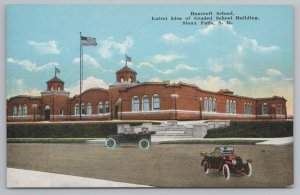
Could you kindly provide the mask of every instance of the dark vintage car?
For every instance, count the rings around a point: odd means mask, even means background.
[[[234,154],[234,149],[235,148],[231,147],[221,146],[223,147],[216,147],[214,151],[210,153],[201,153],[201,157],[202,155],[204,157],[201,163],[204,169],[205,174],[209,174],[211,170],[217,170],[218,172],[222,172],[226,180],[228,180],[229,179],[231,174],[234,174],[240,176],[246,176],[250,177],[252,173],[252,171],[251,160],[242,160],[242,158]]]
[[[153,131],[143,130],[140,132],[136,133],[132,131],[126,131],[123,133],[121,133],[113,135],[109,135],[106,139],[106,140],[105,144],[107,148],[114,148],[120,144],[123,143],[138,143],[139,148],[144,149],[149,149],[151,142],[151,135],[156,133]]]

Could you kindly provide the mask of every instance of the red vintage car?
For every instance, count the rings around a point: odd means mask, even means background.
[[[245,176],[250,177],[252,174],[252,168],[251,163],[252,161],[250,159],[244,160],[240,157],[234,154],[234,147],[222,146],[220,147],[216,147],[214,151],[210,153],[201,153],[201,157],[202,155],[204,157],[201,163],[204,169],[205,175],[209,174],[211,170],[217,170],[218,172],[222,172],[226,180],[228,180],[229,179],[231,174],[234,174],[240,176]]]

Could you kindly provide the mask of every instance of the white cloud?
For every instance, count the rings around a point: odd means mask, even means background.
[[[159,54],[155,55],[153,59],[155,63],[159,63],[164,62],[168,63],[174,61],[178,59],[181,59],[182,57],[178,55],[172,54],[166,55]]]
[[[95,68],[97,68],[101,70],[101,71],[105,71],[112,72],[112,70],[108,70],[103,68],[98,62],[97,60],[89,55],[85,54],[84,56],[83,54],[83,60],[84,64],[89,64],[93,66]],[[73,63],[78,64],[80,63],[80,58],[75,58],[73,61]]]
[[[198,30],[199,33],[203,35],[208,35],[213,31],[216,29],[224,29],[228,30],[234,34],[235,34],[237,33],[233,30],[233,26],[223,21],[219,21],[223,24],[219,24],[219,22],[213,22],[213,24],[211,24],[206,27],[202,29]]]
[[[293,78],[291,77],[283,77],[283,80],[288,81],[293,81]]]
[[[260,82],[265,81],[269,81],[272,79],[265,77],[260,77],[250,76],[249,79],[250,82]]]
[[[228,24],[225,22],[221,25],[217,22],[213,22],[213,24],[209,25],[206,27],[202,29],[197,30],[194,34],[186,37],[182,38],[178,36],[173,33],[167,33],[162,35],[161,38],[163,40],[167,42],[176,43],[184,43],[191,42],[195,40],[197,36],[202,35],[208,35],[213,31],[217,29],[224,29],[229,31],[233,33],[233,34],[237,34],[234,30],[232,25]]]
[[[210,75],[205,78],[198,76],[189,78],[183,77],[171,80],[171,83],[176,82],[174,83],[182,82],[190,84],[194,84],[202,89],[211,91],[215,91],[215,92],[223,88],[228,88],[232,90],[243,84],[244,83],[236,78],[232,78],[228,80],[227,81],[218,76],[212,76]],[[157,78],[154,78],[151,80],[155,80]]]
[[[239,45],[239,47],[244,47],[241,49],[246,48],[251,48],[252,51],[255,52],[264,54],[271,53],[271,52],[279,50],[279,47],[277,46],[267,46],[269,47],[265,46],[259,45],[256,39],[249,38],[245,37],[242,37],[242,45]]]
[[[99,53],[102,58],[110,58],[113,56],[113,52],[116,51],[120,54],[125,54],[128,50],[130,48],[133,46],[134,42],[132,38],[132,37],[129,36],[125,38],[125,40],[121,43],[117,42],[113,37],[109,37],[109,38],[102,41],[100,41],[100,48]]]
[[[58,42],[54,40],[46,42],[40,42],[30,41],[26,42],[30,45],[33,46],[34,49],[41,54],[60,54],[61,50],[59,49],[58,48]]]
[[[189,36],[185,38],[181,38],[172,33],[167,33],[163,35],[162,34],[161,39],[167,42],[176,43],[184,43],[193,41],[194,37],[195,36]]]
[[[39,96],[41,91],[40,89],[33,88],[35,89],[30,89],[25,83],[23,79],[14,79],[12,83],[13,87],[9,88],[7,92],[8,92],[7,97],[8,98],[19,95]]]
[[[282,74],[279,70],[275,69],[268,69],[267,72],[268,75],[275,76],[281,76]]]
[[[209,66],[210,70],[216,73],[218,73],[222,72],[224,68],[222,64],[220,59],[213,59],[209,58],[208,61]]]
[[[197,68],[190,66],[186,64],[178,64],[175,68],[176,71],[183,70],[197,70]]]
[[[46,64],[40,66],[35,63],[32,62],[28,60],[16,60],[12,58],[7,58],[7,63],[16,64],[21,66],[27,70],[31,72],[39,72],[50,69],[51,68],[57,66],[59,66],[59,64],[55,62],[50,62]]]
[[[164,74],[171,74],[184,70],[188,70],[190,71],[197,70],[197,68],[190,66],[186,64],[180,64],[176,65],[174,69],[170,69],[164,70],[158,69],[156,66],[149,62],[142,62],[137,65],[138,68],[147,67],[149,67],[158,72]]]
[[[237,50],[238,54],[243,54],[244,48],[243,46],[239,44],[237,47]]]
[[[82,92],[83,92],[88,89],[93,88],[101,88],[108,89],[109,85],[110,84],[105,83],[105,81],[101,79],[98,79],[92,76],[90,76],[83,80],[83,86]],[[79,95],[80,91],[80,83],[78,80],[76,86],[71,87],[67,88],[65,88],[65,91],[70,92],[70,96]]]

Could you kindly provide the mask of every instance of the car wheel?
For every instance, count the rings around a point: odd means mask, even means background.
[[[245,170],[245,174],[248,178],[249,177],[252,175],[252,165],[248,162],[246,167]]]
[[[116,146],[116,140],[113,138],[110,138],[106,139],[106,140],[105,144],[107,148],[115,148]]]
[[[139,147],[142,149],[148,149],[150,146],[150,141],[147,139],[141,139],[139,142]]]
[[[223,167],[223,174],[226,180],[228,180],[230,177],[230,170],[228,165],[226,164],[224,164]]]
[[[210,173],[209,164],[206,160],[203,164],[204,171],[206,175]]]

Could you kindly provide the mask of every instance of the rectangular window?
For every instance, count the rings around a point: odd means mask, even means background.
[[[132,111],[134,112],[138,112],[139,110],[139,100],[137,96],[134,96],[132,102]]]
[[[267,115],[268,113],[268,107],[267,103],[264,103],[262,106],[262,113],[263,115]]]
[[[158,95],[157,95],[153,97],[153,110],[159,110],[160,108],[160,100]]]
[[[109,103],[107,101],[105,104],[105,112],[108,113],[109,113]]]
[[[98,111],[99,115],[101,113],[103,113],[103,105],[101,101],[98,106]]]

